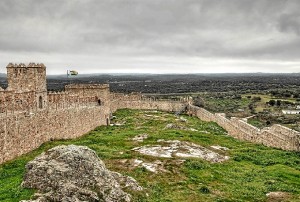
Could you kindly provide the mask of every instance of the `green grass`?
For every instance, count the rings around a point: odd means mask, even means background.
[[[247,120],[248,123],[258,128],[263,128],[267,126],[266,123],[264,123],[258,119],[256,118],[251,118]]]
[[[26,163],[45,150],[61,144],[68,144],[85,145],[96,151],[109,169],[134,177],[145,188],[149,196],[144,193],[131,193],[134,201],[209,201],[266,201],[266,193],[273,191],[285,191],[291,194],[289,201],[300,201],[300,154],[296,152],[290,152],[245,142],[239,141],[227,135],[225,131],[214,122],[204,122],[194,117],[184,117],[189,120],[185,122],[178,121],[175,115],[168,113],[124,109],[116,112],[114,121],[126,124],[119,126],[101,126],[78,139],[61,141],[53,141],[44,144],[38,149],[0,166],[0,201],[17,201],[30,198],[35,191],[20,187],[24,173]],[[230,148],[224,153],[230,156],[230,160],[221,164],[212,163],[199,159],[188,159],[181,165],[176,164],[174,159],[158,158],[166,164],[167,173],[154,174],[142,168],[129,168],[122,164],[120,160],[138,158],[145,161],[153,161],[157,158],[142,155],[130,150],[135,147],[150,144],[157,144],[158,139],[180,140],[193,142],[205,146],[218,145]],[[164,128],[170,122],[184,127],[197,129],[198,131],[192,131]],[[138,143],[131,140],[133,136],[146,132],[150,137],[143,142]]]
[[[220,112],[233,113],[237,113],[238,111],[238,109],[248,110],[248,106],[250,102],[250,100],[244,97],[245,98],[240,99],[224,98],[205,98],[205,108],[210,111],[213,112]]]

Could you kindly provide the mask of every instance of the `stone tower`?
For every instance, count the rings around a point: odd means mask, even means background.
[[[22,63],[16,64],[9,63],[7,66],[7,76],[8,86],[7,90],[15,93],[22,94],[27,94],[29,93],[33,95],[31,99],[32,105],[36,107],[41,109],[47,106],[47,97],[46,74],[46,68],[44,64],[40,64],[30,63],[26,65]]]

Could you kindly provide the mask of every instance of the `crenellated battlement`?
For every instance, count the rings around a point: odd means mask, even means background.
[[[9,63],[6,68],[46,68],[46,66],[42,63],[36,63],[32,62],[27,65],[24,63],[18,63],[20,64],[14,63]]]

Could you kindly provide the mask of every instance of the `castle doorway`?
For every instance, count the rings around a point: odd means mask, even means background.
[[[42,109],[43,107],[43,101],[42,96],[39,96],[39,108]]]

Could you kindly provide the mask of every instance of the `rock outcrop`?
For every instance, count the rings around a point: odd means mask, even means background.
[[[161,143],[161,145],[146,145],[139,147],[133,148],[132,150],[138,152],[142,154],[147,155],[158,157],[169,158],[177,157],[184,158],[199,158],[215,163],[219,163],[225,161],[229,159],[229,156],[226,156],[222,154],[217,153],[204,147],[190,142],[186,142],[177,140],[165,140],[161,139],[156,142]],[[221,147],[224,148],[226,147]]]
[[[100,160],[95,152],[87,147],[81,146],[70,145],[68,146],[58,146],[49,150],[37,157],[26,165],[26,172],[22,186],[28,188],[33,188],[38,190],[38,192],[35,196],[36,199],[31,201],[39,202],[50,201],[69,201],[75,202],[86,201],[125,202],[130,201],[130,195],[122,190],[122,188],[133,189],[131,190],[139,191],[143,189],[137,183],[133,178],[109,171],[105,166],[105,164]]]

